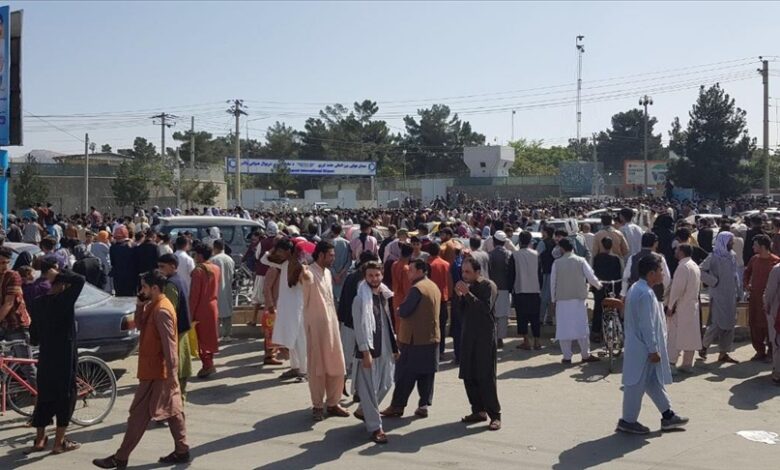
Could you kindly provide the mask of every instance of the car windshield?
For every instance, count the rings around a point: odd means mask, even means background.
[[[76,309],[80,308],[89,307],[103,302],[111,297],[111,295],[88,283],[85,284],[81,293],[75,305]]]

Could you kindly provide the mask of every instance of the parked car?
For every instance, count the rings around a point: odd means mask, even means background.
[[[84,287],[75,305],[75,315],[77,330],[77,347],[92,350],[91,354],[107,361],[123,359],[132,354],[138,345],[139,333],[135,327],[134,318],[136,299],[132,297],[115,297],[87,283]],[[34,244],[6,242],[3,246],[11,249],[14,253],[12,265],[16,260],[21,252],[28,252],[34,258],[42,254],[40,248]]]
[[[176,216],[174,217],[161,217],[159,225],[155,228],[160,232],[169,234],[173,240],[180,234],[188,231],[192,234],[194,239],[202,240],[208,237],[210,228],[217,227],[221,236],[231,251],[231,256],[235,259],[240,259],[248,248],[249,243],[248,239],[253,230],[262,227],[259,223],[252,220],[232,217],[202,216]]]
[[[76,303],[77,348],[92,349],[92,354],[106,361],[124,359],[134,352],[138,344],[139,338],[139,333],[135,326],[134,317],[136,302],[135,297],[116,297],[88,283],[84,287]]]

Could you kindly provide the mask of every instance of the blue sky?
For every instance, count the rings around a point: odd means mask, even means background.
[[[559,145],[575,134],[576,34],[586,35],[583,74],[583,136],[608,127],[611,114],[636,107],[639,96],[649,90],[655,101],[650,113],[658,117],[664,136],[674,115],[685,120],[697,93],[696,84],[718,80],[748,113],[750,134],[761,139],[761,84],[758,55],[780,56],[780,4],[767,2],[651,2],[643,3],[587,2],[568,3],[362,2],[34,2],[11,2],[12,9],[24,9],[23,97],[25,111],[47,120],[25,117],[25,147],[11,149],[13,156],[34,148],[70,152],[83,151],[83,133],[99,144],[110,143],[115,149],[129,147],[137,134],[159,143],[160,130],[148,117],[162,110],[183,116],[176,128],[189,128],[190,115],[196,115],[196,127],[218,134],[226,134],[233,121],[224,111],[227,99],[243,98],[248,106],[250,138],[259,136],[277,119],[299,128],[326,103],[375,99],[395,132],[402,128],[401,116],[436,102],[449,104],[492,142],[504,143],[511,136],[511,109],[515,108],[515,136],[542,140]],[[770,145],[778,143],[777,124],[770,124]],[[774,71],[769,83],[780,80],[780,72]],[[769,68],[780,69],[780,61],[771,63]],[[769,119],[777,120],[774,106]]]

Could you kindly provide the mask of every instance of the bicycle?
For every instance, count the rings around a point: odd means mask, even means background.
[[[616,280],[612,281],[600,281],[607,292],[607,296],[602,302],[603,311],[602,320],[602,329],[605,347],[608,358],[608,362],[609,372],[614,372],[616,359],[621,355],[624,344],[624,338],[623,325],[620,313],[623,306],[623,302],[615,296],[615,287],[622,280]],[[612,288],[611,292],[607,288],[608,286]]]
[[[242,263],[235,268],[234,278],[232,287],[234,307],[251,304],[254,285],[255,274],[251,272],[247,266]]]
[[[117,394],[116,378],[110,367],[101,359],[88,355],[80,355],[77,362],[76,380],[76,405],[71,420],[76,425],[87,426],[99,423],[105,419],[113,408]],[[0,341],[0,392],[2,399],[0,414],[5,414],[7,405],[22,416],[32,417],[38,391],[24,377],[23,367],[37,365],[38,360],[7,356],[6,352],[15,346],[27,344],[25,340]]]

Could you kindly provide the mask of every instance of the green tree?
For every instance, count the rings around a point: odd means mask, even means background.
[[[112,148],[111,145],[107,144],[103,144],[101,147],[101,152],[104,153],[110,153],[112,152]]]
[[[181,198],[188,206],[192,206],[192,202],[196,202],[198,191],[200,186],[199,182],[191,180],[182,180],[180,187],[180,194]]]
[[[224,164],[226,156],[234,154],[234,142],[232,138],[232,133],[226,136],[214,137],[211,133],[203,131],[197,131],[194,133],[195,141],[195,159],[196,163],[211,164]],[[188,130],[183,132],[178,131],[173,134],[173,139],[180,142],[180,158],[185,162],[189,162],[191,153],[191,140],[192,132]]]
[[[27,158],[18,175],[13,175],[12,180],[12,191],[14,195],[17,208],[26,208],[45,201],[48,197],[48,186],[45,184],[40,176],[38,164],[34,156],[28,154]]]
[[[216,203],[216,199],[220,191],[218,186],[214,183],[210,181],[201,184],[197,191],[196,196],[196,203],[208,206],[212,206]]]
[[[118,203],[124,206],[135,206],[145,204],[150,197],[150,188],[158,188],[162,187],[173,189],[173,178],[172,171],[158,155],[154,145],[141,137],[135,137],[133,148],[119,150],[120,154],[130,157],[119,166],[112,187],[112,191]]]
[[[464,146],[482,145],[485,141],[485,136],[472,131],[470,123],[460,120],[457,114],[451,114],[449,107],[445,105],[437,104],[428,109],[418,109],[419,120],[411,116],[404,117],[406,135],[403,139],[403,144],[406,148],[407,175],[445,173],[451,174],[466,172],[467,168],[462,159]]]
[[[149,200],[150,194],[147,177],[144,170],[144,166],[135,160],[122,162],[118,167],[115,178],[112,184],[112,191],[119,206],[142,206]]]
[[[280,193],[283,196],[286,190],[294,189],[296,182],[296,178],[291,175],[288,164],[284,160],[280,160],[279,163],[275,166],[271,175],[271,183]]]
[[[749,161],[755,148],[755,141],[750,139],[746,125],[746,112],[735,105],[735,101],[717,84],[706,89],[702,86],[697,100],[689,114],[689,121],[684,131],[677,117],[671,126],[669,148],[677,154],[680,158],[670,162],[669,175],[676,185],[682,187],[692,187],[702,194],[729,197],[741,195],[749,189],[751,181],[750,167],[742,162]]]
[[[640,109],[631,109],[631,110],[613,115],[611,121],[611,128],[601,132],[596,136],[598,161],[604,164],[605,170],[616,171],[623,171],[625,159],[642,159],[644,154],[644,112]],[[665,159],[665,153],[661,143],[661,134],[654,134],[653,130],[658,120],[651,116],[648,120],[648,151],[649,159]],[[589,159],[592,154],[583,154],[582,159]]]
[[[515,151],[515,160],[513,165],[510,169],[510,175],[515,176],[544,175],[555,175],[559,174],[559,165],[561,161],[577,159],[574,150],[570,147],[565,147],[555,146],[547,148],[543,147],[543,141],[539,140],[531,140],[521,139],[510,143]]]

